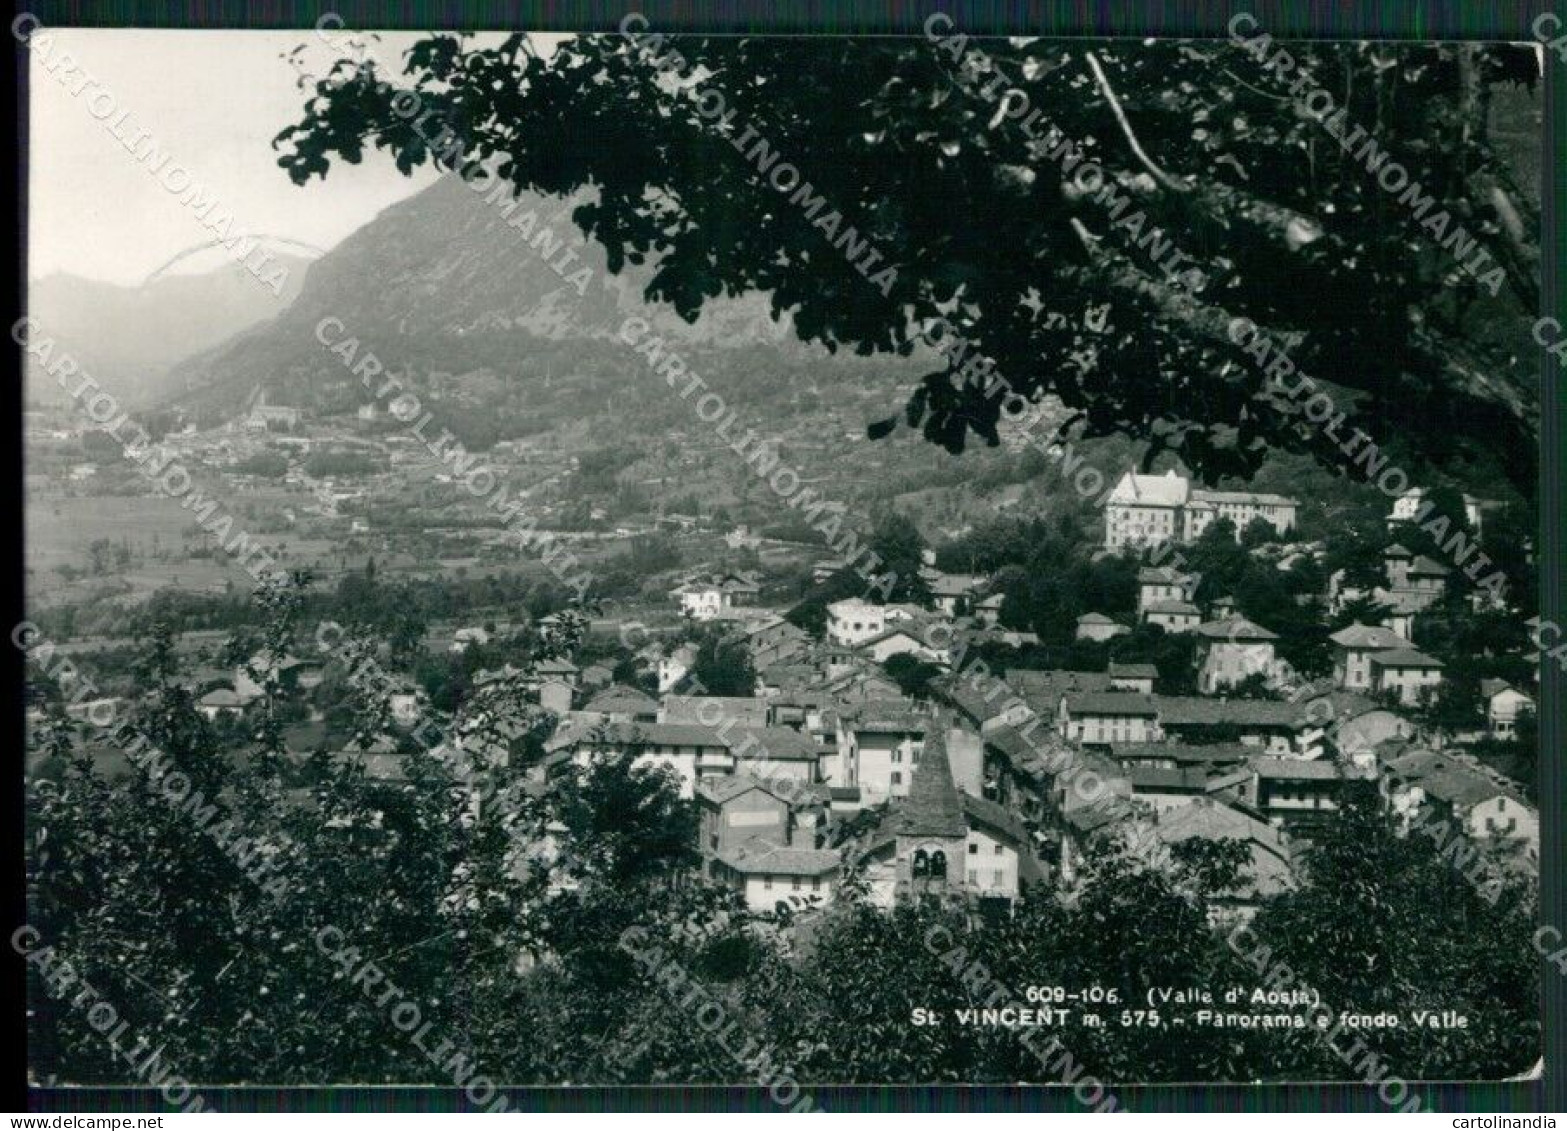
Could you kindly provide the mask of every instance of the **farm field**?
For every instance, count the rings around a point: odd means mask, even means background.
[[[42,606],[113,591],[129,605],[164,587],[174,586],[189,592],[224,592],[230,583],[249,588],[249,577],[226,555],[191,557],[187,553],[207,541],[193,518],[174,498],[148,496],[58,496],[31,501],[26,508],[24,553],[29,604]],[[327,539],[300,539],[287,531],[252,533],[252,542],[287,546],[286,566],[315,567],[320,574],[326,572],[341,547]],[[107,574],[69,580],[59,573],[62,565],[85,571],[90,562],[90,545],[101,539],[131,552],[130,565],[112,567]],[[277,501],[249,493],[237,497],[235,512],[240,525],[252,507],[277,505]],[[172,560],[159,560],[166,553]]]

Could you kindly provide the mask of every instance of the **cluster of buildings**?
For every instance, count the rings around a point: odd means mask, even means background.
[[[743,573],[728,572],[708,575],[695,575],[688,577],[669,594],[677,602],[682,616],[694,621],[709,621],[730,618],[735,612],[755,605],[761,590],[760,576],[752,572]]]
[[[1161,565],[1139,570],[1135,619],[1194,639],[1196,694],[1170,694],[1151,663],[1110,663],[1105,671],[1013,670],[985,685],[958,659],[974,641],[1032,642],[996,627],[1001,601],[983,576],[922,571],[932,598],[922,605],[849,598],[829,604],[821,640],[758,604],[758,578],[734,573],[690,575],[670,595],[685,618],[719,624],[726,640],[745,649],[756,675],[751,696],[721,698],[689,686],[696,645],[651,646],[641,657],[655,695],[615,686],[575,697],[550,745],[545,773],[614,753],[669,768],[700,813],[704,873],[739,890],[753,912],[785,914],[823,905],[850,876],[882,907],[925,896],[1002,907],[1041,881],[1071,887],[1093,838],[1127,836],[1167,862],[1165,849],[1192,838],[1240,840],[1250,861],[1225,906],[1238,915],[1293,883],[1302,851],[1352,790],[1378,787],[1403,814],[1439,812],[1475,840],[1513,847],[1524,861],[1538,852],[1538,819],[1506,780],[1461,750],[1431,751],[1409,709],[1424,705],[1443,679],[1443,664],[1411,644],[1414,618],[1445,592],[1446,569],[1395,544],[1386,552],[1386,584],[1365,595],[1336,584],[1330,602],[1372,595],[1383,614],[1378,623],[1355,623],[1331,635],[1332,677],[1304,686],[1279,655],[1277,633],[1239,613],[1233,598],[1200,596],[1202,576]],[[1191,540],[1221,515],[1241,530],[1260,517],[1282,534],[1294,528],[1296,503],[1279,496],[1193,490],[1182,477],[1127,475],[1105,507],[1108,547]],[[1513,736],[1532,699],[1499,683],[1486,689],[1485,734]],[[906,698],[884,665],[903,654],[942,672],[921,700]],[[1108,640],[1131,629],[1107,616],[1087,613],[1078,623],[1079,638]]]
[[[787,916],[822,907],[852,877],[878,907],[923,897],[1003,910],[1036,883],[1076,884],[1091,840],[1118,834],[1144,846],[1152,863],[1169,863],[1169,847],[1192,838],[1239,840],[1250,853],[1241,880],[1221,901],[1226,914],[1243,915],[1294,882],[1302,851],[1350,792],[1396,781],[1386,794],[1402,813],[1441,811],[1474,840],[1513,847],[1522,861],[1537,853],[1538,819],[1516,790],[1466,753],[1448,750],[1414,773],[1420,730],[1405,710],[1442,672],[1384,625],[1355,625],[1334,636],[1334,676],[1301,688],[1275,653],[1276,635],[1219,602],[1190,629],[1197,641],[1197,695],[1167,694],[1153,664],[1112,662],[1103,672],[1017,669],[998,679],[951,667],[969,634],[989,631],[974,613],[984,594],[983,579],[960,578],[947,587],[967,613],[953,619],[942,606],[877,605],[851,598],[829,606],[824,639],[814,639],[771,611],[753,607],[729,617],[726,638],[746,649],[757,675],[751,695],[718,697],[690,685],[691,643],[649,648],[639,657],[657,694],[621,686],[578,688],[550,743],[538,780],[609,755],[668,768],[699,813],[703,874],[734,887],[756,914]],[[1196,594],[1193,577],[1147,569],[1138,602],[1145,617]],[[907,699],[882,666],[896,654],[911,654],[943,670],[925,699]],[[1529,698],[1509,686],[1492,687],[1494,727],[1514,727]],[[1255,676],[1293,693],[1285,698],[1249,698],[1229,693]]]
[[[1418,727],[1396,708],[1329,684],[1302,687],[1287,700],[1165,695],[1134,678],[1141,674],[1114,667],[1105,673],[1012,671],[999,694],[956,675],[943,693],[965,731],[977,735],[983,754],[985,796],[1002,803],[1031,823],[1042,863],[1069,885],[1090,839],[1115,831],[1151,844],[1179,835],[1224,835],[1249,844],[1253,863],[1233,906],[1242,913],[1259,897],[1289,882],[1301,850],[1352,790],[1378,787],[1403,814],[1429,808],[1479,842],[1506,845],[1520,862],[1532,862],[1538,854],[1538,817],[1506,779],[1465,753],[1449,749],[1434,757],[1446,775],[1424,792],[1408,792],[1422,777],[1397,760],[1420,746]]]
[[[1350,634],[1336,679],[1288,700],[1166,694],[1152,664],[1113,663],[1103,672],[1015,669],[997,678],[972,665],[946,672],[922,701],[904,697],[863,647],[814,640],[774,614],[762,611],[728,630],[754,655],[815,673],[787,686],[758,677],[752,695],[713,696],[677,670],[690,645],[650,648],[640,657],[644,686],[615,683],[605,666],[553,659],[520,669],[478,672],[475,689],[508,679],[558,718],[527,778],[540,790],[572,769],[609,756],[666,768],[697,812],[702,873],[735,889],[753,914],[786,922],[829,905],[851,880],[876,907],[929,898],[999,914],[1038,884],[1071,889],[1095,838],[1121,836],[1156,866],[1170,865],[1170,847],[1194,839],[1239,841],[1248,850],[1241,878],[1219,901],[1221,914],[1242,916],[1295,881],[1302,851],[1351,790],[1381,787],[1389,805],[1410,821],[1438,815],[1476,842],[1516,846],[1523,861],[1538,853],[1538,816],[1515,788],[1459,751],[1431,749],[1401,710],[1354,687],[1370,667],[1349,655],[1400,650],[1384,629]],[[322,676],[319,662],[260,653],[228,674],[215,669],[198,675],[198,708],[209,717],[240,717],[261,698],[267,681],[308,690]],[[394,676],[386,684],[396,725],[412,729],[429,713],[429,701],[413,682]],[[1529,697],[1501,683],[1487,688],[1496,726],[1514,726]],[[397,775],[396,742],[390,740],[353,753],[376,777]],[[1237,617],[1211,633],[1214,648],[1267,646]],[[473,727],[442,721],[447,740],[461,746]],[[1248,651],[1242,664],[1268,666],[1268,656]],[[643,690],[659,676],[674,676],[672,687]]]
[[[1135,618],[1193,638],[1196,694],[1172,694],[1154,664],[1112,662],[1102,671],[1015,668],[998,677],[960,659],[971,644],[985,640],[1025,641],[996,627],[1001,600],[982,576],[923,569],[931,600],[919,605],[850,598],[829,604],[820,639],[761,604],[762,580],[752,572],[685,575],[669,595],[680,619],[699,622],[749,659],[755,681],[746,694],[715,696],[695,678],[698,645],[678,638],[650,644],[634,657],[638,685],[615,682],[608,667],[554,658],[525,668],[476,673],[475,690],[509,680],[557,720],[527,778],[538,788],[605,757],[666,768],[698,816],[702,873],[735,889],[755,914],[786,919],[824,907],[851,881],[878,907],[929,898],[1002,913],[1036,884],[1071,889],[1096,838],[1119,836],[1156,866],[1168,866],[1171,847],[1195,839],[1240,841],[1248,852],[1240,879],[1221,901],[1223,913],[1242,916],[1295,882],[1302,853],[1352,791],[1380,789],[1388,805],[1410,820],[1437,814],[1478,842],[1507,847],[1526,862],[1538,852],[1538,817],[1515,788],[1462,750],[1431,748],[1410,711],[1442,684],[1443,665],[1411,644],[1412,619],[1443,593],[1443,570],[1394,544],[1386,557],[1387,617],[1334,632],[1332,678],[1304,686],[1277,653],[1277,633],[1240,614],[1229,597],[1200,599],[1201,577],[1164,566],[1139,571]],[[1117,538],[1153,541],[1194,538],[1218,514],[1244,525],[1260,516],[1285,532],[1294,524],[1294,503],[1277,497],[1193,491],[1178,476],[1127,476],[1117,490],[1126,507]],[[260,658],[230,680],[202,689],[198,707],[210,717],[243,714],[260,694],[255,670],[295,680],[309,673],[297,660]],[[1516,687],[1487,685],[1487,733],[1510,738],[1534,703]],[[901,654],[935,670],[920,698],[907,696],[886,665]],[[412,682],[389,684],[397,725],[411,728],[429,705]],[[1079,636],[1106,640],[1129,627],[1092,613],[1079,622]],[[476,633],[452,641],[455,649],[486,642]],[[1331,597],[1344,602],[1357,595],[1341,584]]]
[[[1114,551],[1129,547],[1192,543],[1218,518],[1228,518],[1234,525],[1237,536],[1258,518],[1272,526],[1280,537],[1296,527],[1297,502],[1289,497],[1265,493],[1216,491],[1192,487],[1190,480],[1172,469],[1161,475],[1141,475],[1128,470],[1105,499],[1105,548]]]
[[[1450,568],[1426,555],[1415,554],[1400,544],[1394,543],[1383,552],[1384,583],[1368,587],[1346,585],[1341,570],[1330,579],[1329,599],[1335,611],[1356,600],[1367,600],[1388,610],[1383,620],[1386,626],[1405,638],[1412,637],[1416,616],[1446,596]]]
[[[320,684],[323,666],[320,660],[304,659],[291,655],[275,656],[264,650],[230,669],[198,667],[187,680],[186,688],[193,696],[196,710],[209,721],[238,720],[263,698],[269,684],[292,690],[309,691]]]

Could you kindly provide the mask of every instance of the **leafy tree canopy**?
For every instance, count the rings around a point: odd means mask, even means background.
[[[702,639],[692,669],[692,679],[710,695],[748,697],[755,691],[755,672],[745,645],[740,640],[727,640],[716,634],[709,634]]]
[[[365,58],[341,58],[277,139],[281,165],[297,184],[380,149],[405,172],[432,161],[470,171],[490,166],[505,188],[582,196],[573,218],[607,249],[610,268],[653,262],[647,295],[692,319],[711,298],[761,290],[805,339],[862,352],[911,353],[946,318],[964,340],[909,398],[906,420],[932,441],[960,451],[971,434],[995,444],[1001,403],[967,360],[984,354],[1021,396],[1058,395],[1084,435],[1128,434],[1170,451],[1207,479],[1256,471],[1269,446],[1309,452],[1338,469],[1346,458],[1237,341],[1238,319],[1255,325],[1303,370],[1343,391],[1338,406],[1373,435],[1440,462],[1466,448],[1494,451],[1523,489],[1531,490],[1539,412],[1524,331],[1538,304],[1538,205],[1500,153],[1490,108],[1499,87],[1538,78],[1530,48],[1503,44],[1290,43],[1295,63],[1433,199],[1418,211],[1381,186],[1358,152],[1343,148],[1243,43],[1166,41],[1133,45],[1034,39],[677,37],[648,34],[572,37],[543,59],[522,34],[485,48],[454,34],[433,34],[410,48],[400,76]],[[1438,213],[1472,237],[1494,269],[1466,272],[1431,227]],[[1062,171],[1066,153],[1096,164],[1139,220]],[[1155,228],[1190,258],[1168,275],[1147,251]],[[996,90],[1026,93],[1038,120],[1000,114]],[[799,169],[797,182],[767,179],[782,161]]]

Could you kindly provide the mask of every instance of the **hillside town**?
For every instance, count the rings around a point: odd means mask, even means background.
[[[1172,694],[1154,664],[1110,662],[1100,671],[1014,667],[999,676],[973,654],[983,642],[1020,638],[998,628],[987,577],[944,573],[927,552],[921,574],[931,596],[924,604],[845,598],[826,605],[825,631],[818,640],[758,601],[759,579],[745,574],[696,575],[669,592],[684,618],[711,627],[745,655],[755,683],[745,695],[710,695],[692,675],[695,645],[649,646],[636,657],[657,690],[601,682],[564,668],[553,701],[563,709],[537,773],[611,754],[672,769],[700,812],[706,874],[733,885],[760,916],[828,903],[846,870],[862,870],[878,906],[937,895],[973,905],[1012,902],[1047,875],[1069,883],[1088,840],[1113,833],[1158,846],[1194,838],[1239,840],[1251,854],[1234,910],[1289,885],[1295,860],[1351,790],[1373,788],[1404,821],[1441,820],[1477,847],[1501,849],[1521,869],[1537,867],[1540,822],[1523,789],[1421,718],[1442,683],[1444,665],[1411,642],[1420,609],[1441,598],[1445,568],[1394,543],[1385,551],[1387,612],[1380,623],[1352,623],[1330,634],[1332,676],[1304,683],[1276,652],[1277,633],[1240,615],[1228,595],[1193,603],[1198,578],[1163,566],[1138,569],[1137,619],[1192,638],[1195,694]],[[1183,477],[1127,474],[1107,504],[1106,532],[1133,529],[1194,543],[1207,523],[1186,507],[1211,508],[1230,521],[1261,519],[1286,536],[1296,501],[1278,496],[1190,491]],[[1471,737],[1513,742],[1535,699],[1503,680],[1488,680]],[[895,656],[933,669],[924,693],[911,698],[887,668]],[[1107,640],[1134,627],[1091,612],[1078,619],[1079,639]],[[1236,688],[1261,678],[1264,695],[1239,695]],[[1135,509],[1164,518],[1126,518]]]
[[[385,733],[337,749],[373,778],[397,782],[413,748],[469,765],[513,767],[541,794],[565,776],[606,760],[666,769],[698,817],[701,874],[732,889],[762,921],[789,924],[829,906],[849,875],[879,908],[930,899],[1002,911],[1037,890],[1068,893],[1096,839],[1131,844],[1156,864],[1182,841],[1235,841],[1249,859],[1225,906],[1238,916],[1291,885],[1318,832],[1354,791],[1371,791],[1407,828],[1448,827],[1462,860],[1494,859],[1525,873],[1538,866],[1539,820],[1526,783],[1507,777],[1494,754],[1532,740],[1536,692],[1525,681],[1482,679],[1471,717],[1456,724],[1432,711],[1443,691],[1445,663],[1417,647],[1427,612],[1443,602],[1467,616],[1489,612],[1486,601],[1450,603],[1445,566],[1396,542],[1415,515],[1402,500],[1388,515],[1380,584],[1352,587],[1336,572],[1314,602],[1328,649],[1321,675],[1305,679],[1286,658],[1289,628],[1255,621],[1195,571],[1145,563],[1220,545],[1278,572],[1323,550],[1293,542],[1297,501],[1281,496],[1199,491],[1173,470],[1153,477],[1127,472],[1104,502],[1105,561],[1123,564],[1136,589],[1129,615],[1078,614],[1068,650],[1042,648],[1037,632],[1008,628],[1007,595],[995,574],[941,570],[935,549],[919,551],[916,580],[894,601],[874,589],[822,603],[817,624],[766,598],[777,586],[761,568],[679,570],[647,604],[597,610],[579,655],[486,666],[513,641],[538,640],[571,611],[433,628],[423,640],[471,672],[471,691],[460,701],[405,659],[354,669],[324,646],[197,667],[187,683],[196,711],[225,734],[245,734],[279,688],[306,700],[287,735],[300,757],[341,731],[330,696],[351,685],[386,697]],[[502,688],[530,705],[548,724],[497,743],[485,717]],[[81,724],[128,703],[94,696],[67,708]],[[842,564],[822,558],[811,569],[817,591],[845,579]],[[1029,655],[1067,657],[1057,664],[1029,662]]]
[[[1554,842],[1553,679],[1567,652],[1552,606],[1540,470],[1543,249],[1544,45],[1500,38],[1296,39],[1244,12],[1207,39],[985,31],[945,12],[898,15],[887,34],[800,35],[764,20],[742,36],[635,12],[587,32],[355,30],[333,12],[307,28],[182,37],[17,19],[18,50],[30,67],[28,301],[10,333],[22,356],[23,594],[11,630],[25,732],[17,972],[26,976],[27,1080],[44,1111],[131,1089],[172,1110],[236,1109],[290,1089],[425,1088],[412,1103],[491,1112],[609,1093],[732,1108],[734,1088],[789,1112],[853,1102],[853,1089],[964,1087],[962,1107],[1035,1085],[1042,1104],[1119,1111],[1118,1087],[1284,1084],[1355,1082],[1393,1110],[1416,1110],[1459,1080],[1528,1090],[1545,1081],[1541,973],[1567,965],[1539,879]]]

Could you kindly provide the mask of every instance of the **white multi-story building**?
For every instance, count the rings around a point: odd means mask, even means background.
[[[852,647],[883,634],[887,628],[887,612],[884,606],[876,605],[859,598],[850,598],[827,605],[827,637],[831,643],[844,647]]]
[[[1353,624],[1331,635],[1329,639],[1333,647],[1334,682],[1338,687],[1350,690],[1369,690],[1373,688],[1374,675],[1370,660],[1379,653],[1413,648],[1410,642],[1387,627]]]
[[[1255,674],[1271,679],[1280,673],[1275,653],[1276,635],[1241,616],[1201,624],[1194,630],[1198,636],[1196,659],[1198,669],[1197,686],[1202,694],[1213,694],[1243,682]]]
[[[722,612],[730,607],[728,595],[720,585],[709,583],[692,583],[673,590],[672,595],[678,600],[681,614],[689,619],[701,621],[716,619]]]
[[[858,787],[864,805],[877,804],[890,798],[907,796],[923,749],[930,720],[900,705],[870,703],[840,713],[837,724],[837,759],[830,772],[831,785]]]
[[[1069,741],[1083,744],[1144,743],[1161,741],[1163,737],[1159,721],[1159,710],[1154,698],[1147,695],[1119,692],[1088,692],[1063,697],[1057,716],[1059,733]]]
[[[1261,519],[1269,524],[1280,537],[1286,534],[1296,526],[1297,503],[1291,498],[1267,493],[1210,491],[1198,489],[1191,492],[1191,497],[1184,511],[1184,541],[1195,541],[1213,520],[1227,517],[1233,524],[1238,537],[1254,520]]]
[[[1277,494],[1192,489],[1189,480],[1172,469],[1161,475],[1141,475],[1128,471],[1108,496],[1105,505],[1105,547],[1110,550],[1196,540],[1215,518],[1229,518],[1234,525],[1238,536],[1254,519],[1264,519],[1282,537],[1296,526],[1297,501]]]
[[[1481,680],[1481,687],[1486,706],[1488,730],[1490,737],[1501,740],[1511,740],[1517,738],[1517,724],[1520,714],[1535,710],[1535,703],[1532,698],[1500,680]]]
[[[1105,547],[1115,551],[1128,546],[1150,546],[1182,540],[1183,528],[1181,515],[1189,496],[1189,481],[1172,470],[1160,476],[1125,473],[1107,499],[1105,506]]]
[[[1443,663],[1412,648],[1378,651],[1370,656],[1369,662],[1372,673],[1372,690],[1391,692],[1397,695],[1400,703],[1407,706],[1417,705],[1425,691],[1438,687],[1442,681]]]

